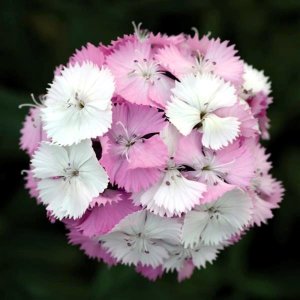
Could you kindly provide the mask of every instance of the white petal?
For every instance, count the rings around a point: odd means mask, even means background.
[[[187,213],[184,220],[183,231],[183,240],[185,247],[194,246],[201,241],[208,245],[215,245],[219,244],[244,228],[244,226],[248,225],[251,219],[252,207],[251,201],[248,195],[240,190],[236,189],[226,193],[216,201],[208,204],[197,206],[195,211]]]
[[[163,263],[163,261],[169,257],[169,251],[170,247],[175,247],[180,241],[181,229],[181,225],[178,220],[158,217],[146,211],[139,211],[125,217],[111,232],[106,235],[101,237],[104,247],[107,248],[113,257],[125,264],[141,264],[146,266],[157,267]]]
[[[166,114],[172,124],[179,130],[181,134],[186,135],[187,135],[191,132],[194,127],[194,126],[198,124],[200,120],[200,110],[184,102],[180,101],[173,100],[176,99],[172,97],[173,102],[172,102],[168,104]]]
[[[205,114],[210,113],[220,108],[233,106],[237,101],[236,89],[231,85],[213,74],[204,74],[200,74],[194,75],[190,74],[184,77],[180,82],[176,82],[175,88],[172,91],[174,96],[171,96],[171,100],[167,105],[166,115],[169,117],[171,123],[184,135],[188,135],[195,126],[201,122],[201,114]]]
[[[168,170],[162,180],[148,190],[140,194],[138,198],[141,204],[146,207],[153,212],[157,212],[156,207],[161,208],[165,211],[167,215],[180,215],[185,212],[190,211],[195,205],[199,204],[199,201],[203,194],[206,190],[206,186],[199,182],[189,180],[182,176],[178,170]]]
[[[177,146],[180,136],[181,136],[178,130],[172,124],[168,123],[163,129],[160,133],[160,136],[166,145],[167,145],[169,156],[170,157],[174,156]]]
[[[228,145],[230,143],[238,136],[240,123],[237,118],[233,117],[227,117],[223,118],[219,117],[214,114],[210,114],[206,116],[203,122],[203,133],[202,142],[205,147],[217,150]]]
[[[51,144],[46,142],[42,142],[39,148],[35,153],[32,158],[31,163],[34,166],[33,171],[34,177],[42,179],[51,177],[62,176],[63,174],[63,169],[67,166],[69,161],[68,158],[68,154],[66,149],[61,147],[55,146]]]
[[[192,253],[192,260],[194,265],[198,268],[205,268],[207,262],[212,263],[216,258],[218,253],[221,248],[219,247],[213,246],[209,246],[201,243],[200,245],[199,245],[191,251]]]
[[[247,91],[252,92],[250,93],[255,94],[261,92],[266,93],[264,94],[269,95],[271,91],[271,84],[268,77],[265,76],[263,71],[260,71],[245,63],[244,64],[244,72],[243,77],[244,81],[243,88]]]

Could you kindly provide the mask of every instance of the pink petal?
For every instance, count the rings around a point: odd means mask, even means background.
[[[250,181],[254,178],[255,174],[255,163],[252,150],[248,148],[248,144],[238,141],[221,150],[216,152],[216,165],[224,165],[223,169],[227,174],[225,178],[228,183],[242,187],[250,186]]]
[[[180,136],[174,157],[177,164],[192,166],[195,161],[201,160],[202,157],[203,159],[202,144],[202,135],[199,131],[193,130],[189,135],[185,136]]]
[[[282,200],[285,190],[283,187],[282,183],[280,181],[276,181],[276,179],[273,183],[272,192],[273,193],[269,196],[268,201],[277,207],[279,206],[279,204]]]
[[[127,192],[140,192],[140,191],[148,188],[159,180],[161,173],[161,171],[157,168],[136,168],[138,169],[127,170],[123,170],[119,172],[116,176],[116,182],[120,188],[124,188]]]
[[[38,200],[39,194],[39,192],[37,188],[37,179],[34,178],[31,170],[29,170],[26,174],[25,179],[26,183],[25,184],[25,189],[26,187],[29,191],[29,193],[32,198],[36,198],[38,203],[40,203],[39,198]]]
[[[221,77],[230,82],[237,87],[241,87],[243,80],[243,63],[238,56],[235,56],[236,52],[237,52],[234,48],[234,46],[228,46],[228,41],[221,42],[219,38],[217,39],[212,39],[209,43],[205,55],[205,59],[208,59],[210,61],[215,62],[215,64],[213,72],[217,75]]]
[[[148,96],[148,91],[150,83],[146,82],[144,78],[140,76],[130,75],[130,74],[136,67],[136,61],[150,60],[151,56],[151,45],[146,42],[142,43],[136,40],[134,41],[127,41],[123,44],[110,55],[107,58],[107,64],[109,68],[112,72],[115,78],[116,82],[116,93],[118,94],[128,101],[133,103],[142,104],[150,104],[150,100]]]
[[[203,195],[202,199],[200,200],[202,205],[203,204],[208,203],[216,200],[226,193],[227,192],[232,190],[236,188],[236,186],[225,183],[221,181],[216,185],[208,186],[207,185],[207,190]]]
[[[266,201],[261,198],[254,192],[249,192],[250,195],[253,203],[253,209],[252,222],[251,220],[252,227],[255,223],[258,227],[262,225],[262,223],[266,224],[268,219],[271,219],[273,216],[272,209],[276,208],[276,206],[272,203]]]
[[[111,203],[108,203],[105,205],[96,206],[92,209],[87,212],[78,222],[77,228],[86,236],[90,237],[102,235],[107,233],[117,224],[125,217],[129,214],[134,212],[138,210],[136,206],[133,205],[131,200],[129,200],[129,195],[123,193],[122,197],[124,198],[120,201]]]
[[[178,282],[181,282],[186,279],[189,279],[192,275],[194,271],[195,267],[192,261],[193,260],[189,260],[185,261],[182,267],[178,272],[177,278]]]
[[[28,115],[27,114],[22,130],[21,128],[20,148],[25,151],[30,155],[32,155],[38,147],[41,141],[46,141],[47,139],[48,141],[47,136],[42,127],[42,123],[40,115],[40,109],[38,108],[31,108]]]
[[[194,59],[190,56],[184,56],[176,46],[172,45],[171,45],[159,50],[155,57],[161,66],[178,78],[179,78],[186,74],[191,72],[194,61]]]
[[[142,168],[149,168],[160,167],[165,165],[168,159],[168,150],[166,145],[158,135],[156,135],[148,139],[145,139],[140,142],[135,143],[132,147],[130,151],[130,158],[129,169]]]
[[[73,65],[77,63],[81,64],[85,62],[89,61],[100,67],[103,66],[105,60],[104,55],[102,51],[99,47],[97,47],[90,43],[86,43],[88,44],[84,48],[84,45],[80,50],[76,50],[75,54],[72,55],[69,61],[69,63]]]
[[[257,135],[258,135],[259,130],[257,121],[253,116],[250,109],[246,105],[241,103],[238,103],[230,107],[227,107],[221,108],[215,111],[215,114],[221,117],[226,117],[230,116],[238,118],[241,124],[240,125],[240,136],[249,137],[253,137]]]
[[[167,77],[160,75],[162,76],[158,76],[159,80],[156,80],[154,84],[149,87],[149,98],[154,102],[155,106],[157,106],[160,108],[165,109],[167,101],[170,99],[171,94],[171,90],[174,86],[174,81]]]
[[[135,268],[136,272],[147,278],[151,281],[156,281],[157,279],[162,277],[163,273],[162,267],[160,266],[156,268],[154,268],[150,266],[143,266],[140,264]]]
[[[97,197],[93,199],[93,200],[90,204],[90,208],[92,208],[95,206],[105,205],[109,203],[110,204],[121,201],[122,199],[122,192],[115,190],[106,189],[104,192]]]
[[[151,133],[155,133],[160,132],[165,125],[165,121],[163,117],[163,113],[154,108],[134,104],[126,103],[128,104],[124,104],[116,105],[113,109],[113,124],[110,133],[115,136],[119,135],[124,135],[124,126],[130,135],[133,133],[139,136],[143,136]],[[124,124],[122,127],[120,123]]]
[[[92,258],[96,259],[100,261],[102,260],[107,264],[110,266],[116,265],[117,263],[115,259],[106,251],[96,239],[88,238],[90,237],[85,236],[77,230],[69,225],[67,225],[67,228],[71,231],[67,234],[69,242],[69,243],[73,245],[78,245],[81,250],[85,252],[85,254],[91,258]]]

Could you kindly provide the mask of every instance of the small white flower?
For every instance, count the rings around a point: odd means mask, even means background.
[[[53,214],[57,218],[61,219],[65,217],[77,218],[81,217],[88,207],[93,198],[97,196],[107,187],[108,181],[108,176],[98,161],[94,152],[90,141],[86,140],[76,145],[63,147],[45,142],[42,143],[40,147],[35,153],[31,162],[33,170],[34,177],[38,179],[38,188],[41,200]]]
[[[166,113],[170,120],[183,135],[188,135],[195,126],[198,130],[203,132],[202,144],[205,146],[216,150],[226,146],[238,136],[240,123],[236,117],[220,117],[215,113],[218,109],[232,106],[237,102],[237,98],[235,88],[227,82],[214,75],[205,73],[196,75],[190,74],[184,77],[180,82],[176,82],[175,88],[172,90],[173,94],[171,100],[168,104]]]
[[[243,87],[244,93],[245,93],[249,96],[262,92],[266,95],[269,95],[271,91],[271,84],[269,80],[269,77],[265,76],[263,71],[260,71],[245,63],[244,64],[244,72],[243,76],[244,82]]]
[[[251,219],[252,207],[252,201],[246,193],[238,189],[236,189],[226,193],[216,201],[195,207],[193,211],[187,213],[184,220],[183,231],[183,240],[185,247],[196,245],[201,241],[207,245],[217,245],[229,238],[234,234],[239,232],[248,224]]]
[[[172,161],[171,161],[167,170],[161,180],[146,191],[133,195],[136,204],[141,204],[149,210],[161,216],[166,215],[170,217],[175,215],[179,216],[183,213],[189,211],[197,204],[199,204],[201,196],[206,190],[206,186],[202,183],[186,179],[175,166],[171,165]]]
[[[207,262],[212,263],[216,258],[218,253],[222,248],[222,246],[217,246],[207,245],[200,243],[193,248],[185,248],[181,245],[179,245],[170,253],[170,257],[164,262],[163,266],[164,270],[169,271],[180,271],[184,264],[186,260],[191,260],[197,268],[205,268]]]
[[[78,143],[82,140],[101,136],[107,132],[111,125],[112,121],[112,106],[111,101],[114,91],[114,80],[112,75],[108,69],[101,69],[90,62],[86,62],[81,65],[77,64],[65,68],[61,71],[61,75],[56,75],[48,90],[42,111],[42,118],[47,135],[55,142],[62,145],[70,145],[74,143]]]
[[[169,257],[169,251],[180,242],[181,229],[181,225],[178,220],[158,217],[144,210],[131,214],[126,217],[108,234],[100,238],[100,242],[102,242],[104,247],[107,248],[113,257],[125,264],[132,264],[136,265],[139,263],[146,266],[157,267],[163,263],[163,261]]]

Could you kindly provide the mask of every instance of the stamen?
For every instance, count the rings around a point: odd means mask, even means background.
[[[23,177],[24,174],[28,175],[30,171],[31,170],[28,170],[24,169],[23,171],[22,169],[20,173]]]
[[[25,103],[18,106],[19,110],[20,109],[24,107],[30,107],[39,108],[43,106],[44,105],[43,103],[44,99],[43,95],[40,95],[39,97],[40,103],[36,100],[33,93],[30,94],[30,95],[32,99],[33,103]]]
[[[149,36],[149,31],[146,29],[141,29],[142,24],[141,22],[136,25],[136,24],[133,20],[132,24],[134,29],[135,36],[136,35],[141,42],[145,41]]]

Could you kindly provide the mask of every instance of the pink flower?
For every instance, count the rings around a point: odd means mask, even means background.
[[[196,42],[197,37],[195,37],[193,41],[189,40],[190,44],[193,48],[188,49],[186,46],[184,51],[173,45],[168,46],[158,51],[156,58],[159,63],[179,79],[186,74],[193,73],[193,74],[202,73],[212,73],[223,78],[224,80],[229,81],[236,87],[240,87],[243,81],[243,63],[236,54],[237,52],[232,45],[230,47],[228,41],[221,42],[220,39],[212,39],[208,41],[205,37],[202,41]]]
[[[155,106],[164,108],[166,103],[170,96],[170,89],[173,85],[173,81],[163,74],[162,70],[158,63],[153,59],[153,55],[151,49],[151,45],[148,41],[143,42],[135,41],[128,41],[123,45],[122,45],[107,57],[107,64],[115,77],[116,81],[116,93],[128,101],[132,103]]]
[[[144,188],[148,187],[156,182],[160,174],[159,170],[165,166],[167,159],[167,148],[159,136],[157,135],[163,127],[165,123],[162,113],[158,112],[157,109],[131,104],[120,104],[113,107],[113,123],[112,128],[104,138],[101,138],[102,150],[102,157],[100,161],[108,173],[111,181],[129,192],[137,192]]]
[[[191,277],[195,269],[201,269],[214,261],[221,250],[236,243],[252,228],[267,223],[281,203],[284,189],[281,182],[272,177],[269,156],[260,144],[260,139],[268,138],[269,121],[267,111],[272,100],[270,79],[261,70],[257,70],[240,59],[233,45],[226,41],[210,37],[210,33],[201,37],[195,28],[195,35],[153,33],[133,22],[134,32],[117,38],[108,45],[88,43],[72,55],[65,66],[59,65],[54,72],[54,79],[39,103],[33,98],[34,104],[23,104],[19,106],[32,106],[21,130],[20,147],[28,153],[31,159],[31,165],[25,173],[25,185],[31,196],[36,198],[38,204],[44,204],[47,218],[52,223],[62,221],[67,229],[69,243],[76,245],[88,256],[104,262],[110,266],[118,264],[134,265],[135,271],[151,281],[161,278],[164,273],[175,272],[179,282]]]

